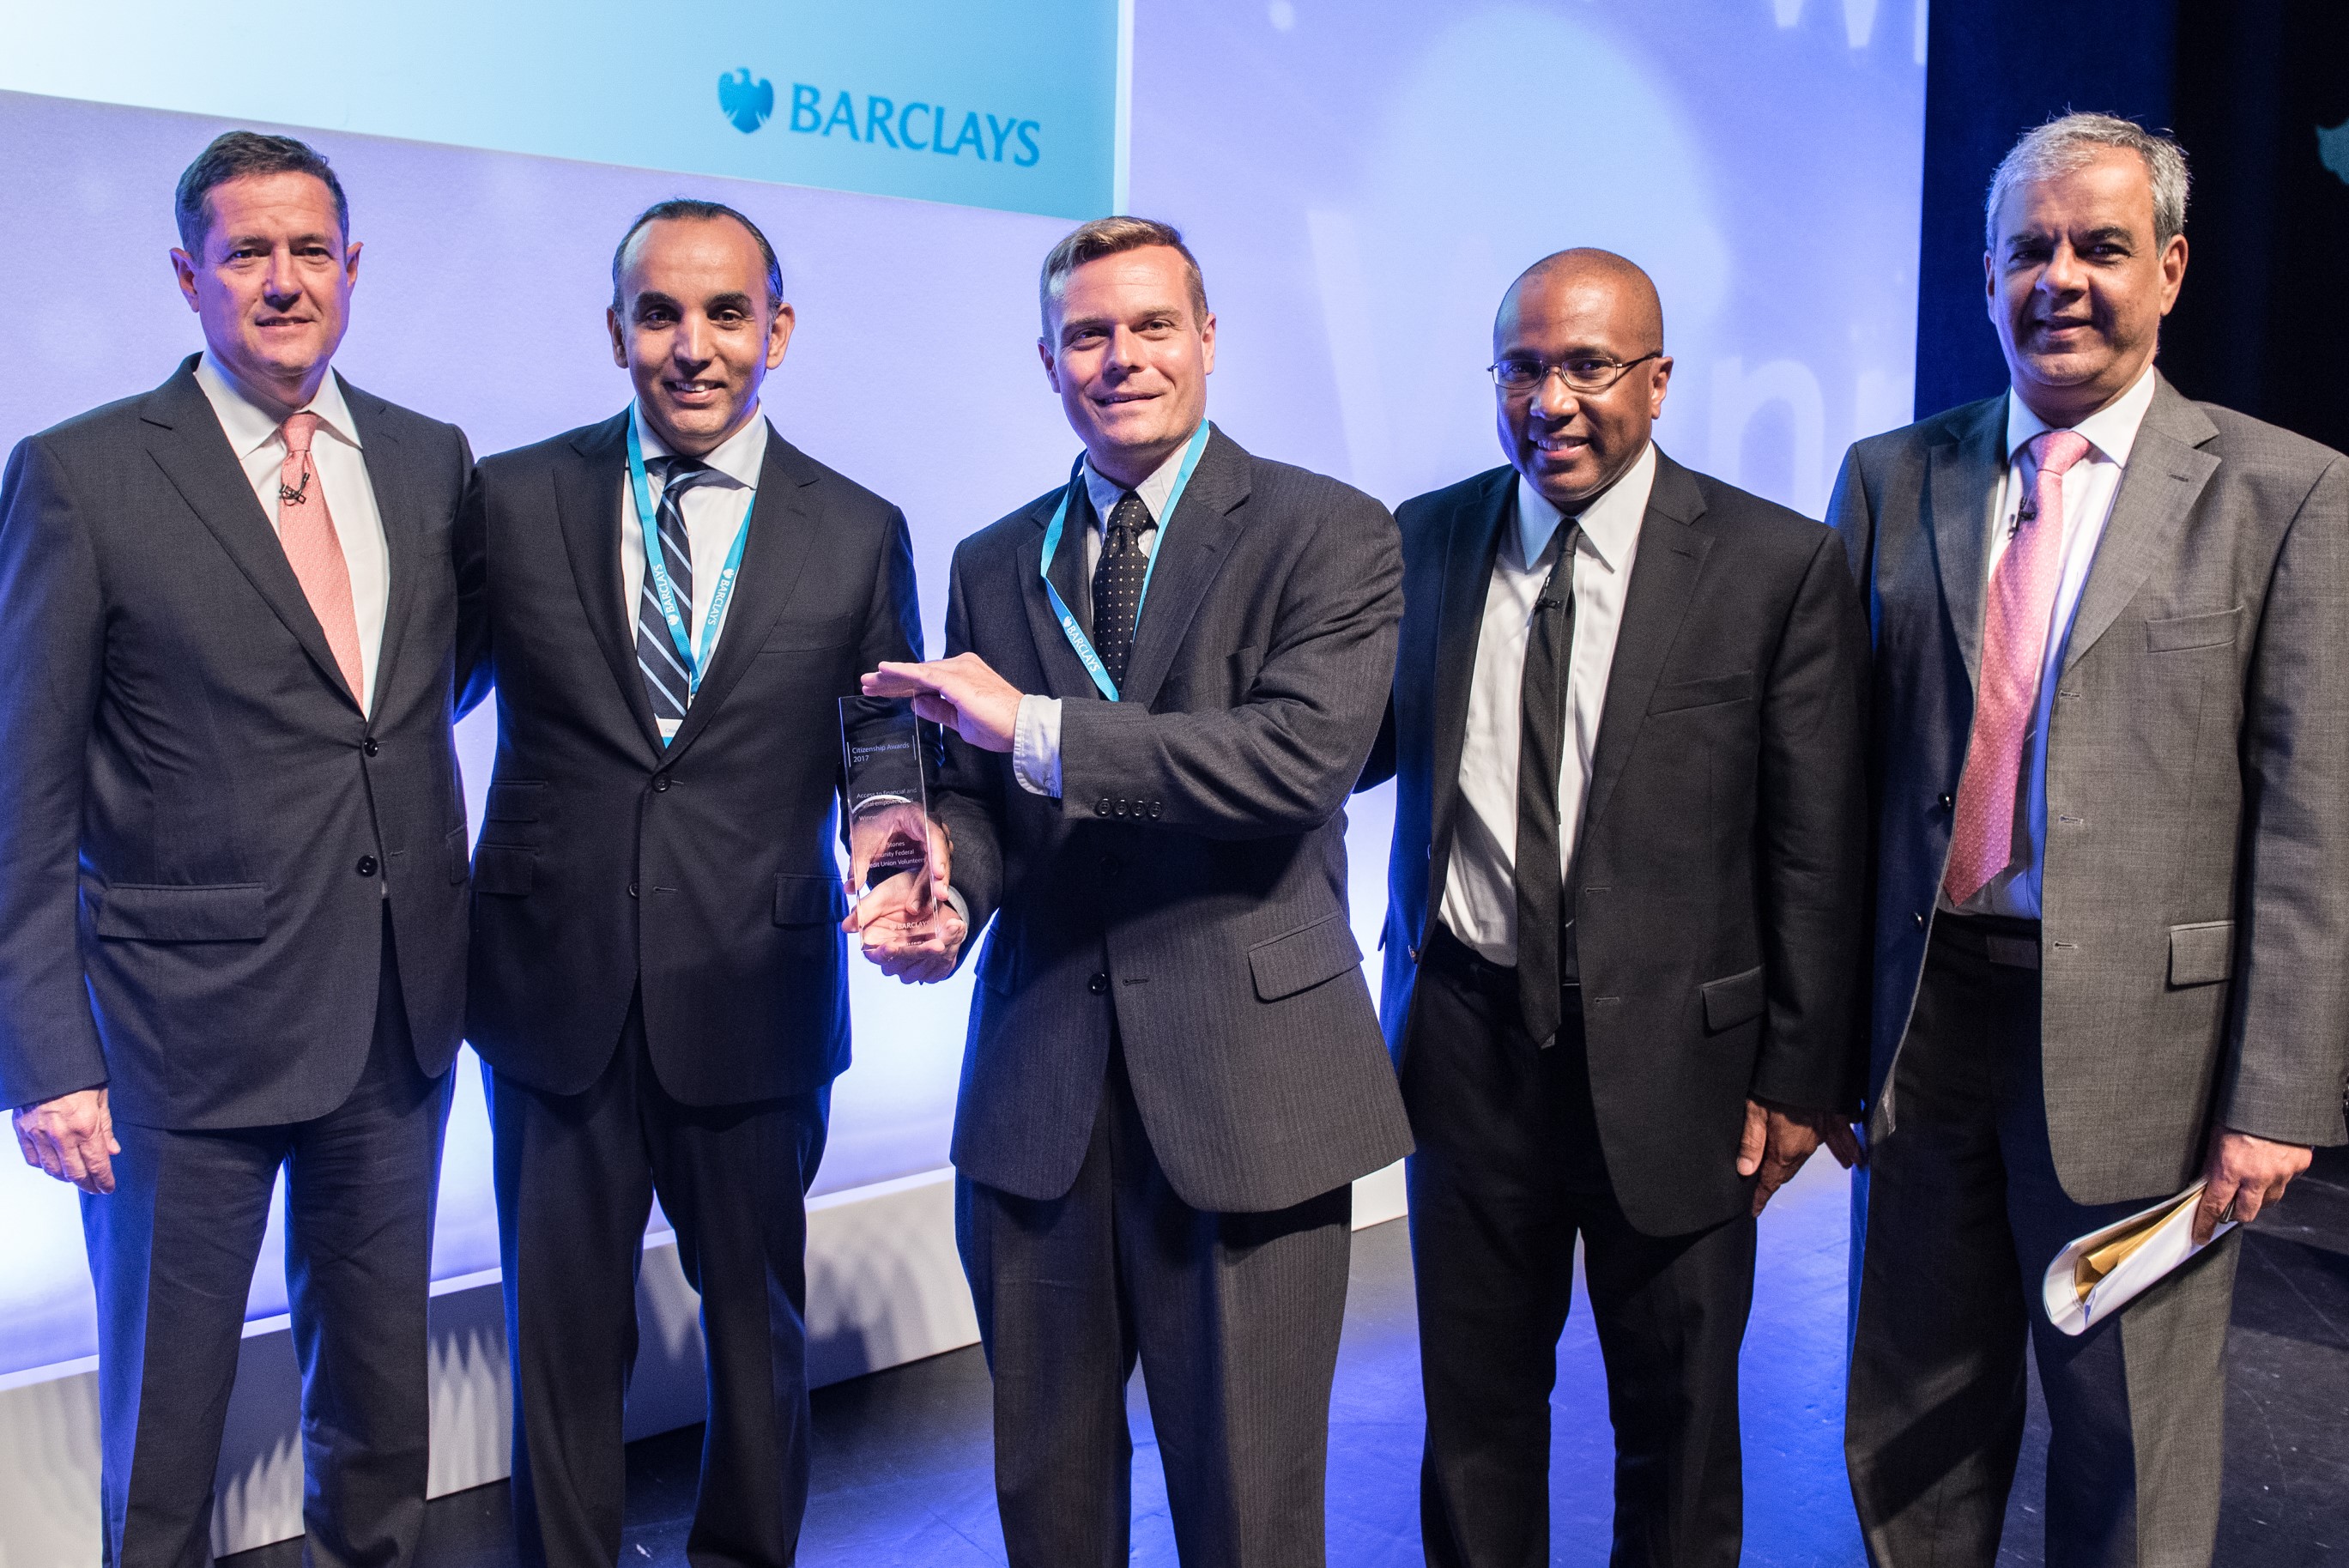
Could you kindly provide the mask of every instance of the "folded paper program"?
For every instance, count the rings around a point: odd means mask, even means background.
[[[2198,1182],[2187,1191],[2105,1228],[2075,1240],[2051,1263],[2044,1281],[2043,1299],[2051,1322],[2064,1334],[2075,1336],[2112,1315],[2203,1249],[2193,1241],[2191,1226],[2205,1183]],[[2212,1241],[2234,1226],[2230,1221],[2215,1228]]]

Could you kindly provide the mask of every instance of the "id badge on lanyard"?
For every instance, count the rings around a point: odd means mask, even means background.
[[[1109,701],[1120,701],[1120,692],[1082,627],[1050,579],[1050,571],[1062,536],[1071,501],[1082,480],[1084,458],[1080,455],[1049,525],[1041,548],[1040,569],[1048,600],[1066,639],[1097,688]],[[1210,426],[1204,419],[1189,442],[1157,522],[1158,542],[1149,555],[1140,599],[1136,607],[1137,630],[1143,603],[1179,501],[1208,443]]]
[[[747,538],[750,517],[747,510],[715,584],[702,624],[698,649],[693,642],[686,618],[690,607],[680,603],[666,564],[649,481],[634,413],[628,420],[627,449],[633,499],[645,540],[647,573],[653,583],[657,602],[688,677],[688,701],[698,691],[717,633],[722,624],[739,573]]]

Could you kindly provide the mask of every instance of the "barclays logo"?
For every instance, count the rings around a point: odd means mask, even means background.
[[[2329,129],[2319,125],[2316,129],[2320,159],[2323,166],[2343,181],[2344,184],[2349,184],[2349,119],[2342,124]]]
[[[753,79],[748,67],[719,78],[718,88],[720,108],[737,129],[746,134],[755,132],[772,114],[776,98],[771,82],[764,78]]]
[[[966,108],[958,116],[947,106],[841,90],[830,91],[804,83],[793,83],[786,127],[794,134],[823,139],[841,138],[864,146],[960,159],[967,153],[976,160],[1031,168],[1042,161],[1041,124],[1036,119]],[[747,66],[719,78],[719,107],[730,122],[746,135],[759,130],[774,114],[777,95],[770,79],[754,77]]]

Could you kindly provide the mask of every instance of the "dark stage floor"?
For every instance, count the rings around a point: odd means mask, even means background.
[[[2230,1348],[2227,1491],[2218,1562],[2270,1568],[2349,1561],[2349,1150],[2328,1151],[2280,1212],[2247,1235]],[[1843,1178],[1822,1158],[1764,1218],[1758,1295],[1744,1357],[1747,1563],[1775,1568],[1842,1568],[1863,1563],[1838,1448],[1847,1248]],[[988,1377],[974,1348],[872,1376],[817,1393],[814,1492],[800,1562],[813,1568],[1003,1563],[990,1488]],[[1401,1222],[1360,1233],[1334,1404],[1329,1495],[1330,1562],[1344,1568],[1398,1568],[1420,1563],[1415,1508],[1420,1420],[1406,1233]],[[1610,1447],[1598,1353],[1587,1315],[1575,1314],[1561,1346],[1555,1409],[1553,1563],[1601,1565],[1607,1559]],[[640,1441],[630,1449],[628,1529],[622,1563],[683,1567],[699,1429]],[[432,1503],[420,1568],[504,1568],[513,1562],[505,1487],[498,1484]],[[1175,1563],[1160,1476],[1137,1381],[1134,1563]],[[2001,1568],[2041,1563],[2033,1470],[2046,1436],[2035,1408]],[[226,1560],[234,1568],[295,1568],[296,1542]]]

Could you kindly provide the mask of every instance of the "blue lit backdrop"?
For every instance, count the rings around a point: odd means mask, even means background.
[[[1584,0],[1432,7],[1411,0],[1142,0],[1133,17],[1129,208],[1181,224],[1201,255],[1222,329],[1210,411],[1255,450],[1347,477],[1391,502],[1497,463],[1486,380],[1491,309],[1509,278],[1539,253],[1577,242],[1623,250],[1658,276],[1678,368],[1658,439],[1677,457],[1816,514],[1845,443],[1905,419],[1910,396],[1923,90],[1922,0]],[[775,240],[802,325],[767,406],[789,438],[906,508],[935,648],[953,542],[1056,481],[1073,447],[1034,362],[1036,265],[1066,221],[1010,211],[704,177],[328,131],[307,131],[343,173],[366,257],[341,369],[370,390],[460,422],[484,453],[609,415],[626,396],[602,335],[610,241],[643,204],[681,191],[713,193],[750,211]],[[0,91],[0,243],[20,266],[17,306],[0,320],[0,446],[91,405],[146,389],[200,342],[167,271],[171,182],[220,119]],[[968,981],[916,993],[856,965],[856,1065],[839,1083],[822,1189],[856,1186],[944,1163]],[[11,1161],[0,1176],[0,1374],[87,1354],[94,1340],[74,1194]],[[495,1264],[486,1127],[469,1057],[451,1126],[435,1264],[444,1279]],[[1355,803],[1354,923],[1368,947],[1381,913],[1389,790]],[[486,710],[460,732],[477,824],[491,748]],[[1023,44],[1070,5],[978,6]],[[254,1313],[284,1309],[274,1237],[255,1278]],[[647,7],[615,48],[647,55],[670,22]],[[719,132],[751,143],[726,122],[713,77],[702,112]],[[788,116],[790,65],[761,65]],[[904,6],[854,12],[885,30]]]

